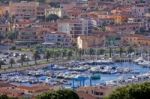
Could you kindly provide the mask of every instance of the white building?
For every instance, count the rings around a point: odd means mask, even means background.
[[[58,22],[58,30],[59,32],[63,32],[68,34],[72,36],[74,38],[76,38],[81,35],[89,35],[93,33],[93,30],[94,24],[93,20],[85,19],[74,19],[72,20],[65,20]]]
[[[58,17],[62,17],[63,15],[63,13],[62,8],[47,8],[49,9],[45,9],[45,16],[47,16],[51,14],[54,14],[58,16]]]
[[[144,4],[136,4],[138,5],[133,5],[132,10],[132,15],[136,17],[144,17],[146,13],[147,13],[149,8],[148,5]]]

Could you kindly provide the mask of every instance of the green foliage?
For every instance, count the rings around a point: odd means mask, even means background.
[[[13,46],[9,49],[12,50],[16,50],[16,46]]]
[[[0,60],[0,70],[2,66],[2,65],[6,64],[3,62],[5,61]]]
[[[18,33],[19,32],[11,32],[7,33],[7,38],[11,40],[13,40],[17,39]]]
[[[51,55],[50,51],[46,51],[45,54],[45,56],[47,60],[48,62],[48,60],[51,56]]]
[[[68,90],[59,90],[57,91],[49,92],[42,94],[38,96],[37,95],[37,99],[79,99],[79,97],[74,91]]]
[[[130,46],[128,49],[128,53],[130,53],[134,52],[134,49]]]
[[[11,64],[11,68],[14,63],[15,65],[15,61],[12,57],[9,62]]]
[[[0,95],[0,99],[16,99],[18,98],[9,97],[6,95]]]
[[[123,87],[119,88],[112,92],[112,94],[105,99],[150,99],[150,83],[144,83],[142,84],[138,84],[130,85]]]
[[[36,51],[33,53],[33,57],[36,65],[37,65],[37,59],[40,59],[40,55],[38,51]]]
[[[20,61],[22,66],[23,66],[23,62],[25,62],[25,55],[21,55]]]

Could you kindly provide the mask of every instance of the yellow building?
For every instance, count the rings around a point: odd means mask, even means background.
[[[83,49],[92,48],[96,48],[100,47],[104,44],[105,36],[101,35],[93,35],[89,36],[79,36],[77,39],[77,45],[79,49]]]
[[[123,41],[131,45],[144,46],[150,46],[150,37],[146,37],[142,35],[132,34],[128,35],[127,35],[122,38]]]
[[[3,10],[0,6],[0,16],[4,15],[3,14]]]

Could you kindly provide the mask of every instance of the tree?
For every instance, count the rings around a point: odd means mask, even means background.
[[[150,99],[150,93],[149,95],[150,91],[150,83],[146,82],[148,83],[138,84],[130,85],[123,87],[119,88],[112,92],[112,94],[105,98],[108,99]]]
[[[4,38],[5,38],[0,32],[0,44],[1,42]]]
[[[111,59],[112,55],[112,48],[110,46],[109,51],[109,56]]]
[[[9,62],[11,65],[11,69],[12,67],[12,66],[15,62],[15,61],[12,57]]]
[[[0,95],[0,99],[19,99],[14,97],[9,97],[6,95]]]
[[[7,34],[7,38],[11,40],[13,40],[17,39],[18,33],[19,32],[8,32]]]
[[[20,60],[22,67],[23,65],[23,64],[25,61],[25,55],[21,55]]]
[[[89,51],[90,56],[93,55],[94,55],[95,51],[93,48],[90,48]]]
[[[1,59],[0,62],[0,70],[1,68],[4,63]]]
[[[119,50],[120,57],[122,57],[123,49],[124,48],[120,47]]]
[[[40,57],[39,53],[40,52],[36,51],[33,53],[33,57],[36,65],[37,65],[37,59],[41,58]]]
[[[48,51],[46,51],[45,56],[47,60],[47,63],[49,59],[51,55],[52,54]]]
[[[47,16],[46,19],[48,21],[55,21],[59,19],[59,17],[55,14],[51,14]]]
[[[37,99],[79,99],[79,97],[74,91],[70,90],[59,90],[57,91],[49,92],[42,94],[38,96],[37,95]]]
[[[98,51],[98,55],[103,55],[105,52],[105,50],[103,49],[99,49]]]
[[[69,60],[73,55],[73,53],[70,49],[70,51],[68,51],[68,56],[67,54]]]
[[[134,52],[134,49],[130,46],[128,49],[128,53],[130,53]]]
[[[0,99],[8,99],[10,98],[6,95],[2,95],[1,94]]]

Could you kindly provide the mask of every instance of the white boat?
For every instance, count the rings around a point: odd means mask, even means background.
[[[112,58],[106,59],[102,58],[104,59],[97,60],[93,62],[95,62],[99,64],[99,63],[102,64],[106,64],[113,63],[113,62]]]
[[[138,63],[139,61],[143,61],[144,60],[143,57],[140,57],[134,60],[133,61],[133,62]]]
[[[144,61],[139,61],[138,64],[143,66],[150,67],[150,61],[142,60]]]

